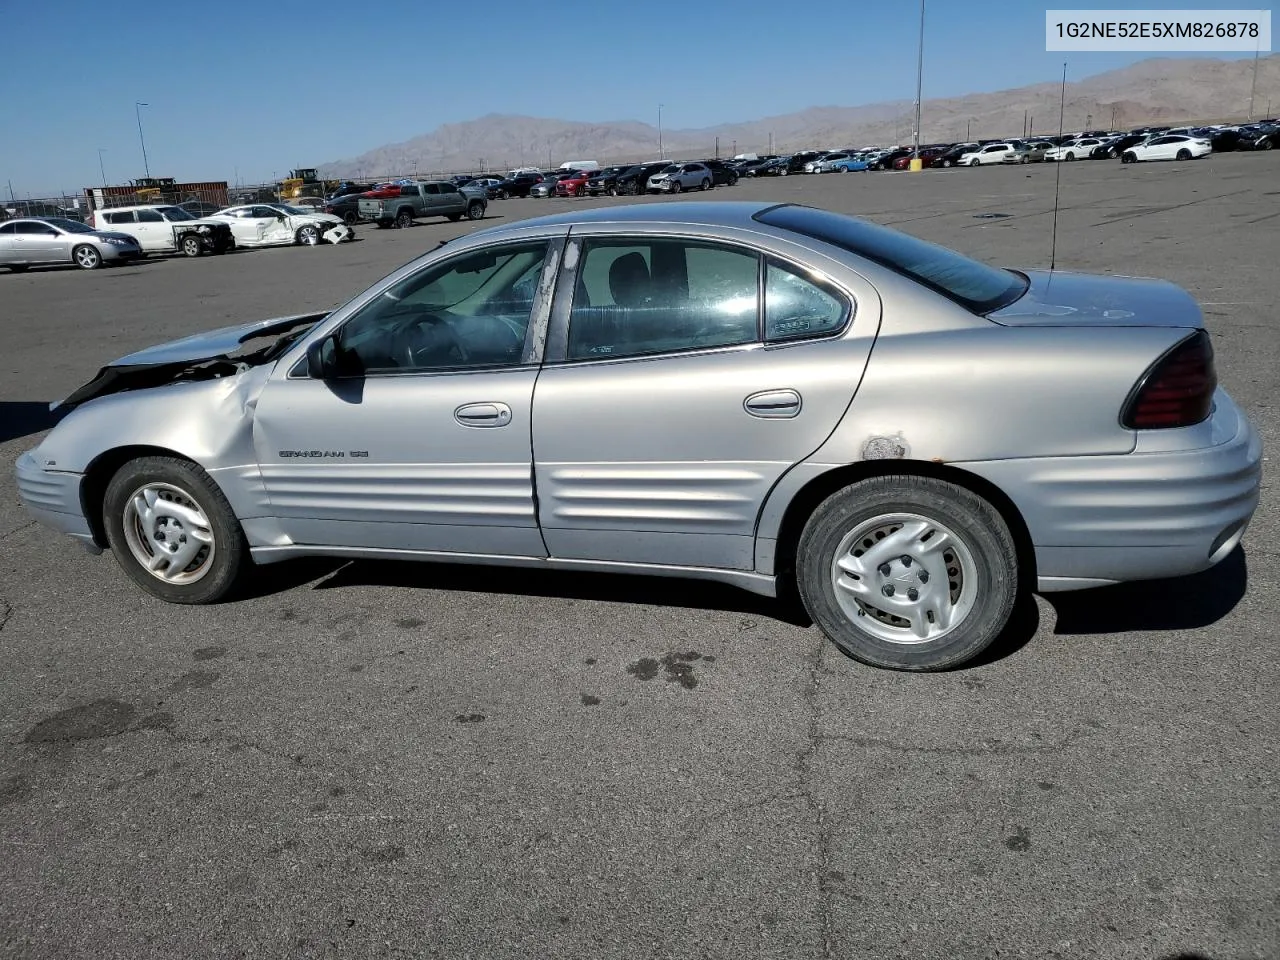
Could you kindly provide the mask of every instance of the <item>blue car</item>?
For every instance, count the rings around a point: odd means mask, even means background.
[[[834,162],[831,168],[832,172],[852,172],[865,171],[869,169],[869,160],[864,157],[851,157]]]

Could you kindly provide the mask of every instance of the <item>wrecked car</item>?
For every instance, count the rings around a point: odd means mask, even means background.
[[[154,205],[101,209],[94,212],[91,225],[96,230],[127,234],[135,238],[144,254],[177,252],[189,257],[197,257],[206,254],[223,254],[235,248],[236,242],[229,227],[221,220],[197,217],[182,208],[171,205]]]
[[[335,244],[355,238],[354,230],[335,215],[313,211],[280,203],[258,203],[225,208],[211,217],[228,224],[238,246],[245,247],[304,245],[317,245],[323,242]]]
[[[998,269],[873,223],[798,205],[730,202],[624,206],[541,218],[474,232],[421,256],[334,311],[216,331],[136,353],[110,364],[62,403],[71,412],[17,464],[17,489],[35,519],[96,549],[110,548],[126,573],[147,592],[174,603],[210,603],[229,596],[250,567],[306,555],[427,560],[712,579],[769,596],[794,586],[814,622],[846,653],[876,667],[933,671],[973,660],[1007,628],[1020,595],[1195,573],[1234,551],[1259,501],[1260,435],[1216,380],[1212,349],[1195,300],[1166,281]]]

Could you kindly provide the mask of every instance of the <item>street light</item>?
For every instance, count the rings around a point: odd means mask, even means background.
[[[658,137],[659,143],[660,159],[665,159],[665,153],[663,143],[662,120],[662,115],[663,103],[658,103]]]
[[[920,23],[918,49],[917,81],[913,138],[913,161],[918,161],[920,149],[921,108],[923,64],[923,52],[925,13],[925,0],[921,0],[920,7]],[[913,163],[911,169],[920,169],[918,163]]]
[[[100,167],[100,172],[102,177],[103,187],[107,188],[107,180],[105,176],[105,172],[102,155],[106,150],[106,148],[97,148]]]
[[[148,103],[135,101],[135,108],[144,164],[145,177],[150,178],[149,167],[145,145],[145,139],[143,135],[143,130],[140,117],[140,107],[149,105]]]

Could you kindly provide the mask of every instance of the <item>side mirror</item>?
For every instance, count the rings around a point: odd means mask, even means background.
[[[313,379],[327,380],[336,378],[338,374],[338,366],[336,336],[331,334],[308,345],[306,353],[308,364],[308,376]]]

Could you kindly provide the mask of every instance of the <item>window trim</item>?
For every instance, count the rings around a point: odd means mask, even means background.
[[[637,362],[721,353],[784,349],[822,341],[840,339],[847,335],[858,314],[858,297],[834,279],[823,274],[817,275],[811,266],[793,257],[762,247],[752,246],[746,241],[699,233],[640,232],[636,233],[598,233],[568,235],[563,253],[563,264],[556,283],[544,352],[543,367],[559,367]],[[709,244],[747,253],[757,258],[757,320],[756,339],[749,343],[699,347],[627,356],[579,358],[568,358],[567,353],[568,335],[578,272],[583,259],[585,243],[594,240],[644,243],[649,241],[664,240]],[[840,300],[844,304],[843,322],[839,329],[812,336],[769,340],[765,338],[767,265],[770,260],[809,281]]]
[[[528,246],[541,241],[547,247],[535,292],[535,299],[526,330],[520,360],[516,363],[479,366],[442,367],[437,369],[414,371],[375,371],[338,379],[344,382],[378,379],[488,373],[539,368],[538,341],[549,326],[549,321],[539,323],[539,313],[549,313],[549,305],[539,304],[538,292],[552,283],[546,276],[548,269],[558,270],[564,255],[565,238],[558,236],[514,239],[497,243],[466,248],[453,255],[422,265],[418,270],[391,279],[376,288],[366,300],[349,315],[319,336],[324,339],[334,336],[378,300],[387,290],[425,271],[442,267],[482,251],[499,251],[506,247]],[[310,380],[307,350],[316,337],[307,336],[305,347],[286,375],[285,380]]]

